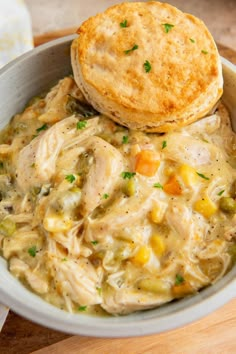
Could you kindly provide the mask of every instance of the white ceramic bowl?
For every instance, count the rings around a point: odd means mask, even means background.
[[[236,266],[222,279],[214,285],[207,288],[195,295],[178,301],[174,301],[159,308],[118,317],[96,317],[80,314],[69,314],[47,303],[24,287],[20,282],[9,273],[5,260],[0,257],[0,302],[8,306],[15,312],[35,322],[48,327],[73,334],[102,337],[122,337],[146,335],[161,332],[175,328],[196,320],[220,307],[234,297],[236,293]],[[69,47],[74,36],[69,36],[46,44],[17,59],[0,71],[0,129],[6,125],[14,114],[22,110],[29,99],[47,89],[58,80],[71,72]],[[230,110],[233,124],[236,130],[236,67],[222,57],[224,77],[224,101]]]

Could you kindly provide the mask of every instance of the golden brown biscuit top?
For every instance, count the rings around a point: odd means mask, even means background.
[[[207,91],[209,87],[219,76],[219,56],[213,39],[203,22],[193,16],[182,12],[169,4],[154,2],[144,3],[125,3],[114,6],[102,13],[90,18],[82,24],[78,31],[79,35],[77,43],[78,47],[78,58],[83,79],[103,96],[131,110],[146,113],[154,113],[156,117],[164,120],[178,112],[178,115],[185,110],[186,106],[194,104],[199,95]]]

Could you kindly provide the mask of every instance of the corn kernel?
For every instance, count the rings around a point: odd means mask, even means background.
[[[167,166],[164,170],[164,174],[167,176],[172,176],[175,171],[173,167],[169,166]]]
[[[151,252],[150,253],[150,249],[146,246],[144,245],[143,247],[142,245],[132,259],[133,262],[139,264],[139,265],[143,265],[145,264],[149,261]]]
[[[159,235],[153,235],[150,240],[150,243],[152,248],[154,252],[157,256],[162,256],[164,253],[166,249],[165,245],[162,239]]]
[[[56,215],[49,215],[51,216],[46,216],[43,221],[43,225],[45,229],[46,230],[50,232],[61,232],[66,231],[70,229],[72,225],[71,220],[65,219],[64,219],[62,215],[61,217]]]
[[[179,173],[182,178],[182,179],[186,186],[191,186],[197,183],[198,179],[198,176],[195,170],[195,169],[188,165],[184,164],[185,165],[181,165],[179,169]]]
[[[161,223],[164,217],[164,215],[166,210],[167,209],[163,207],[160,205],[156,204],[153,208],[150,214],[150,217],[151,221],[158,224]]]
[[[205,197],[195,202],[194,206],[194,210],[201,214],[205,217],[208,218],[215,214],[217,210],[217,206],[206,196]]]

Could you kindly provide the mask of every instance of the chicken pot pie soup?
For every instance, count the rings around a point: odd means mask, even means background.
[[[152,308],[173,300],[188,296],[217,281],[231,268],[236,258],[236,207],[235,138],[226,108],[220,103],[213,114],[189,126],[164,135],[146,133],[125,128],[98,113],[86,103],[72,77],[65,77],[45,95],[33,98],[23,112],[14,116],[10,123],[0,134],[0,188],[1,192],[0,211],[0,240],[2,256],[8,261],[10,271],[35,293],[54,305],[69,312],[95,314],[127,314],[134,311]]]

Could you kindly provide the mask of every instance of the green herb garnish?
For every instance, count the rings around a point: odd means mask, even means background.
[[[71,175],[67,175],[65,178],[68,182],[73,183],[73,180],[74,182],[76,178],[75,177],[73,174],[69,174]]]
[[[179,285],[183,283],[185,281],[183,277],[179,274],[176,274],[175,283],[175,285]]]
[[[80,130],[85,128],[87,124],[87,122],[88,121],[85,120],[77,122],[77,129]]]
[[[220,196],[226,191],[224,190],[222,190],[216,195]]]
[[[67,262],[67,258],[62,258],[61,261],[65,262],[66,260]]]
[[[203,174],[196,172],[198,176],[206,180],[207,180],[211,179],[207,177]]]
[[[33,168],[35,168],[35,163],[32,163],[30,167]]]
[[[205,54],[209,54],[208,53],[206,50],[202,50],[201,53]]]
[[[135,45],[130,49],[124,51],[125,54],[127,55],[131,52],[138,49],[138,45],[137,44],[133,44]]]
[[[92,241],[91,240],[91,244],[96,245],[98,244],[98,241],[96,240]]]
[[[166,148],[167,147],[167,143],[168,142],[164,141],[162,143],[162,149]]]
[[[109,194],[105,193],[104,195],[103,193],[103,199],[108,199],[109,198]]]
[[[45,130],[49,127],[47,125],[45,122],[45,124],[35,130],[38,132]]]
[[[126,19],[124,21],[120,23],[120,27],[124,28],[127,27],[128,23]]]
[[[37,256],[36,255],[37,250],[36,246],[32,246],[32,247],[28,249],[28,254],[33,257]]]
[[[143,65],[146,72],[146,73],[150,72],[152,67],[151,68],[151,64],[150,63],[147,59]]]
[[[173,24],[165,23],[164,25],[163,23],[165,33],[167,33],[175,26]]]
[[[86,311],[87,307],[88,306],[79,306],[78,309],[78,311],[82,312]]]
[[[195,43],[195,40],[191,38],[188,39],[193,43]]]
[[[153,186],[153,187],[163,189],[163,186],[159,183],[155,183]]]
[[[129,179],[133,178],[136,174],[135,172],[128,172],[124,171],[126,172],[122,172],[121,177],[122,175],[123,179]]]
[[[129,139],[129,137],[127,136],[123,136],[122,139],[122,144],[127,144]]]

